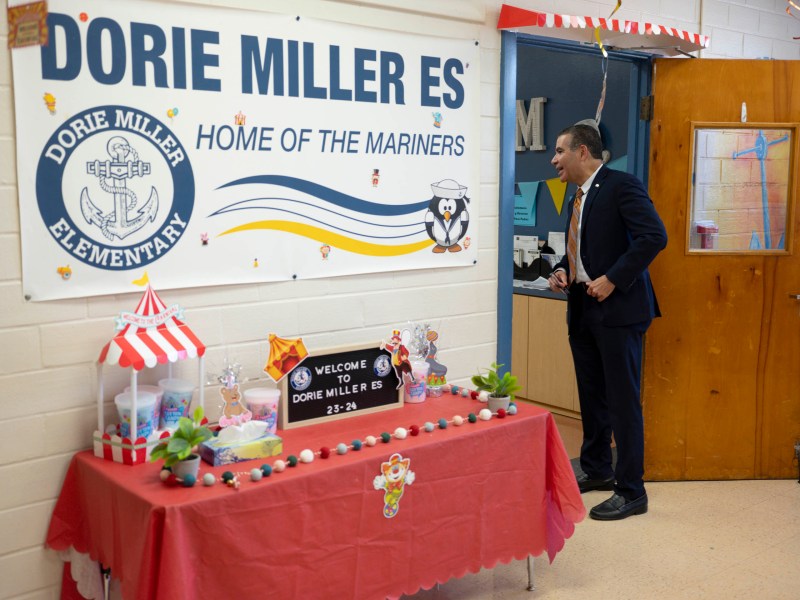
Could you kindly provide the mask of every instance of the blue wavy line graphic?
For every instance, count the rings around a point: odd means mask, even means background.
[[[336,230],[361,238],[386,239],[396,239],[416,236],[422,233],[426,233],[424,228],[418,231],[407,234],[390,236],[391,235],[369,235],[353,231],[333,225],[324,221],[307,216],[297,212],[286,209],[271,207],[265,209],[289,214],[300,217],[307,221],[310,221],[324,225],[326,228]]]
[[[315,204],[291,198],[281,197],[256,197],[235,202],[219,209],[209,214],[209,217],[223,214],[231,212],[253,210],[281,210],[274,207],[258,205],[256,206],[240,206],[240,205],[261,200],[277,200],[289,202],[311,207],[327,212],[342,218],[375,227],[392,228],[400,228],[418,226],[424,227],[424,222],[420,221],[404,224],[382,224],[355,218]]]
[[[306,180],[284,175],[256,175],[238,179],[221,185],[216,189],[221,189],[235,186],[253,184],[265,184],[281,186],[299,191],[321,199],[343,208],[364,214],[370,214],[380,216],[394,216],[411,214],[429,207],[429,200],[397,205],[388,205],[360,199],[319,184]]]

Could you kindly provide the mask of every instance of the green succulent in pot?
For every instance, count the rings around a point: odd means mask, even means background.
[[[507,371],[500,376],[499,371],[505,365],[493,362],[487,370],[486,374],[479,373],[471,377],[471,381],[478,391],[485,391],[489,392],[489,403],[492,410],[499,408],[507,409],[510,402],[514,397],[515,392],[519,391],[522,387],[518,385],[518,378]],[[494,401],[497,399],[504,399],[501,401]]]
[[[196,407],[192,419],[185,417],[180,418],[178,427],[169,438],[155,446],[150,455],[150,461],[164,459],[166,467],[171,467],[177,463],[191,458],[193,449],[199,444],[213,437],[212,432],[205,426],[201,424],[204,414],[203,407]]]

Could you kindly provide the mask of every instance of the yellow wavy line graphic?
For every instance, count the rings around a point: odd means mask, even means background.
[[[221,236],[251,230],[268,229],[282,231],[306,237],[332,246],[336,248],[359,254],[371,256],[397,256],[414,253],[432,245],[434,240],[426,240],[419,242],[390,246],[357,240],[310,225],[288,221],[278,220],[267,220],[248,223],[230,229],[219,234]]]

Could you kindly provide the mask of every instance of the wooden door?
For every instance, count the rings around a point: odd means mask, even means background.
[[[798,476],[793,447],[800,438],[800,301],[789,296],[800,293],[800,211],[792,209],[797,197],[797,172],[790,176],[786,253],[691,254],[687,252],[692,138],[692,122],[740,123],[744,101],[749,123],[800,123],[800,61],[661,59],[655,61],[653,91],[655,99],[651,133],[649,190],[668,231],[669,244],[653,263],[651,272],[663,317],[654,321],[646,337],[643,382],[647,480],[786,478]],[[796,158],[798,145],[796,137],[791,150]]]

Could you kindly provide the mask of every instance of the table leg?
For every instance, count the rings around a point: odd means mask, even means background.
[[[527,591],[535,591],[534,568],[534,561],[533,557],[529,555],[527,558],[527,564],[528,582]]]
[[[101,565],[101,569],[103,588],[103,600],[110,600],[111,568],[106,568]]]

